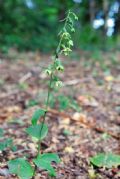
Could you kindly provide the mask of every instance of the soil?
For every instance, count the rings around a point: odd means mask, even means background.
[[[90,162],[90,157],[91,157],[98,153],[104,152],[106,153],[111,152],[116,154],[120,154],[120,56],[119,52],[114,52],[116,63],[113,63],[110,59],[113,52],[105,53],[102,54],[101,58],[106,59],[101,62],[92,58],[92,54],[87,52],[74,52],[74,56],[70,58],[61,58],[65,66],[65,72],[59,75],[64,85],[59,91],[55,90],[54,95],[56,100],[58,94],[64,96],[68,96],[72,98],[80,109],[78,112],[76,108],[67,108],[63,110],[59,108],[58,102],[48,111],[46,122],[49,127],[49,134],[42,144],[41,152],[57,152],[61,159],[61,163],[55,166],[57,173],[56,179],[92,179],[90,176],[90,170],[94,171],[97,179],[120,179],[120,168],[114,169],[109,169],[93,167]],[[1,163],[0,172],[0,179],[13,179],[17,177],[9,173],[7,163],[10,160],[19,157],[27,156],[30,162],[36,155],[36,143],[25,133],[25,128],[28,127],[31,121],[31,117],[36,109],[42,106],[43,107],[44,102],[47,92],[47,84],[48,78],[43,71],[51,61],[51,56],[38,53],[40,52],[18,53],[15,50],[6,56],[1,54],[0,65],[0,126],[4,131],[4,139],[8,138],[12,138],[13,142],[17,149],[13,151],[8,148],[0,153],[0,159]],[[45,170],[38,170],[35,179],[46,179],[50,178]]]

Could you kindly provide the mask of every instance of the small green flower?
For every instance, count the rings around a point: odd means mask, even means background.
[[[63,71],[64,69],[64,68],[60,59],[56,59],[54,63],[54,66],[57,71]]]
[[[65,32],[61,35],[64,37],[70,37],[70,34],[67,32]]]
[[[65,56],[69,55],[69,54],[72,50],[69,48],[67,47],[63,49],[64,54]]]
[[[61,65],[60,65],[56,67],[57,70],[62,72],[63,70],[64,72],[64,67]]]
[[[58,81],[55,83],[56,87],[62,87],[63,85],[62,81]]]

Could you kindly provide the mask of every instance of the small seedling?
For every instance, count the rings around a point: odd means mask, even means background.
[[[50,99],[50,107],[52,108],[56,106],[57,105],[60,111],[63,111],[67,109],[72,109],[78,112],[82,111],[81,110],[81,107],[79,105],[76,100],[75,100],[71,97],[63,95],[59,95],[55,97],[52,95]]]
[[[26,106],[29,107],[35,106],[39,104],[39,102],[38,101],[34,99],[30,99],[27,103]]]
[[[12,148],[14,148],[13,141],[11,138],[3,139],[4,137],[4,131],[1,127],[0,130],[0,139],[1,137],[0,146],[0,151],[3,151],[7,149],[8,148],[14,149]]]
[[[106,154],[104,153],[100,153],[90,159],[90,161],[94,166],[107,168],[118,167],[120,164],[120,155],[118,155],[110,153]]]
[[[67,136],[72,135],[72,132],[66,129],[64,129],[63,132],[64,135]]]
[[[56,174],[55,170],[51,164],[53,162],[59,163],[61,161],[60,160],[57,154],[53,153],[41,153],[41,143],[42,141],[46,136],[48,132],[48,126],[45,124],[46,116],[50,102],[50,96],[52,89],[61,87],[62,83],[59,79],[58,75],[57,74],[64,71],[64,68],[61,61],[59,58],[59,54],[69,55],[71,51],[71,47],[73,46],[73,42],[71,37],[71,33],[75,32],[74,25],[74,20],[78,19],[76,15],[72,12],[69,10],[65,19],[64,20],[64,26],[60,32],[59,34],[60,40],[56,49],[55,54],[53,57],[53,61],[52,62],[45,71],[48,75],[50,78],[48,88],[48,92],[46,101],[46,105],[44,109],[40,109],[36,110],[31,120],[31,126],[26,129],[26,131],[31,137],[36,139],[38,144],[37,152],[36,156],[33,160],[33,168],[31,165],[27,160],[25,157],[12,160],[8,162],[8,166],[11,173],[14,174],[18,175],[21,179],[26,179],[35,178],[37,167],[48,171],[49,175],[53,177],[57,175]],[[40,119],[42,119],[42,122],[40,122]]]

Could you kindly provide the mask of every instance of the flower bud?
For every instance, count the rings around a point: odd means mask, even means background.
[[[71,40],[69,40],[68,44],[69,42],[69,45],[73,46],[73,41]]]
[[[57,81],[55,85],[57,86],[55,87],[62,87],[63,85],[62,81]]]
[[[63,70],[64,72],[64,67],[62,65],[58,65],[56,68],[57,70],[62,72]]]
[[[46,69],[45,72],[47,75],[51,75],[52,71],[48,69]]]

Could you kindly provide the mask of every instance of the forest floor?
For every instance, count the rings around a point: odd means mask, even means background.
[[[58,92],[56,89],[51,99],[51,107],[49,110],[47,117],[47,123],[49,127],[49,134],[42,144],[42,151],[47,152],[57,152],[61,159],[61,163],[56,166],[57,174],[56,179],[90,179],[90,172],[92,169],[89,158],[100,152],[111,152],[116,154],[120,154],[120,72],[120,53],[116,52],[106,53],[97,56],[87,52],[76,52],[68,59],[66,58],[62,58],[63,62],[65,65],[65,72],[59,75],[64,85]],[[6,150],[0,153],[0,179],[13,179],[18,177],[9,174],[7,163],[8,160],[27,155],[30,161],[36,154],[36,145],[26,133],[25,128],[29,126],[33,112],[44,104],[44,100],[47,93],[47,83],[48,77],[43,72],[45,67],[50,63],[51,57],[48,55],[42,55],[39,53],[19,53],[13,51],[7,56],[1,55],[0,64],[0,126],[4,131],[4,139],[8,138],[12,138],[14,144],[17,148],[17,150],[6,149]],[[112,169],[94,168],[97,179],[120,179],[120,169]],[[36,179],[45,179],[49,178],[46,171],[39,170]]]

